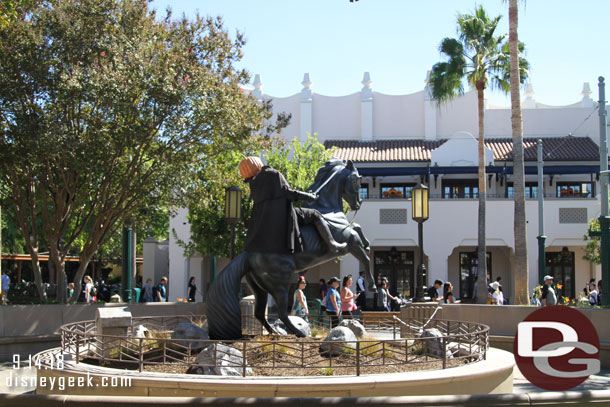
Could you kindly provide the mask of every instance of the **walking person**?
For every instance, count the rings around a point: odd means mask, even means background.
[[[543,306],[552,306],[557,304],[557,297],[554,288],[552,287],[553,281],[553,277],[549,275],[544,276],[544,285],[542,289],[541,300]]]
[[[92,280],[90,276],[86,275],[84,278],[85,287],[84,288],[84,302],[88,304],[93,302],[93,298],[92,293],[93,284]]]
[[[378,290],[377,297],[378,302],[377,303],[378,311],[385,311],[390,312],[391,310],[390,302],[392,299],[396,300],[396,298],[391,295],[388,290],[388,283],[386,279],[382,279]]]
[[[142,302],[153,302],[153,296],[152,279],[148,278],[146,281],[146,283],[143,288],[142,298]]]
[[[353,318],[352,313],[356,308],[355,299],[361,294],[353,294],[350,288],[352,284],[353,280],[351,275],[346,275],[343,279],[341,291],[341,314],[343,318],[351,319]]]
[[[329,288],[327,293],[326,310],[327,314],[330,316],[331,322],[331,328],[335,327],[339,324],[339,320],[341,305],[341,300],[340,295],[337,289],[339,286],[339,279],[336,277],[332,277],[329,281]]]
[[[595,282],[589,284],[589,290],[588,297],[589,303],[593,306],[601,305],[599,301],[599,297],[597,289]]]
[[[492,283],[491,282],[490,286],[492,290],[491,297],[491,304],[494,305],[504,305],[504,301],[503,294],[500,288],[500,284],[496,281]]]
[[[453,293],[453,287],[451,283],[449,282],[445,282],[443,288],[443,302],[447,304],[460,303],[460,300],[455,300]]]
[[[293,305],[291,315],[299,316],[309,323],[308,318],[309,312],[306,297],[304,293],[304,289],[306,288],[306,283],[305,279],[301,277],[297,283],[297,288],[294,293],[293,300]]]
[[[195,283],[195,276],[191,276],[188,285],[188,302],[195,302],[195,298],[197,289],[197,287]]]
[[[321,302],[320,317],[326,312],[326,303],[327,299],[328,285],[325,279],[321,278],[319,281],[319,294]]]
[[[364,271],[360,271],[358,281],[357,279],[356,293],[359,295],[356,299],[356,305],[358,310],[364,311],[366,308],[366,287],[365,282]]]
[[[7,275],[5,270],[2,271],[1,280],[1,286],[0,295],[2,304],[5,305],[8,303],[8,294],[10,286],[10,277]]]
[[[167,302],[167,290],[166,285],[168,280],[165,276],[161,278],[160,282],[156,287],[156,294],[155,299],[154,297],[155,302]]]

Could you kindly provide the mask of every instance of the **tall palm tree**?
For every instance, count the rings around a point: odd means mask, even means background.
[[[497,88],[506,93],[510,91],[510,70],[509,45],[505,35],[496,35],[496,28],[502,16],[489,18],[483,6],[477,6],[473,14],[459,14],[457,18],[458,39],[452,38],[443,39],[439,48],[448,61],[438,63],[433,66],[430,78],[433,98],[439,103],[446,102],[464,93],[464,80],[477,92],[478,108],[478,174],[479,196],[478,225],[478,302],[485,302],[487,297],[486,278],[487,274],[486,255],[486,192],[487,188],[485,168],[484,119],[484,92],[487,87]],[[524,72],[521,79],[525,80],[526,75]],[[528,66],[525,61],[522,66]]]
[[[515,304],[527,304],[529,300],[529,280],[526,229],[525,188],[523,146],[523,127],[519,85],[522,81],[521,74],[522,67],[520,63],[519,53],[523,50],[518,40],[518,0],[509,0],[509,37],[510,71],[511,97],[511,118],[513,145],[514,202],[514,230],[515,260],[513,270],[513,281]],[[527,64],[524,68],[528,69]]]

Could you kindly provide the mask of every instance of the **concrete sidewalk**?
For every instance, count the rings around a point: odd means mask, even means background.
[[[584,383],[574,388],[569,390],[570,392],[579,391],[604,390],[610,390],[610,369],[603,369],[596,375],[591,375]],[[514,387],[513,394],[522,394],[536,392],[547,392],[547,390],[541,389],[535,386],[525,378],[519,370],[517,366],[514,367]]]
[[[0,364],[0,394],[19,394],[31,392],[36,388],[32,385],[34,376],[36,378],[36,370],[26,368],[14,369],[11,363]],[[575,388],[569,391],[573,391],[610,390],[610,369],[603,369],[599,374],[591,376],[582,384]],[[515,365],[514,372],[514,387],[513,394],[519,394],[548,392],[539,388],[530,383],[522,374]]]

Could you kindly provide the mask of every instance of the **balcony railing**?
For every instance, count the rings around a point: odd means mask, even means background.
[[[478,195],[468,196],[444,196],[441,194],[430,194],[429,198],[432,200],[476,200],[480,197]],[[360,197],[364,200],[402,201],[411,199],[411,196],[393,197],[385,197],[374,194],[369,194],[368,197]],[[575,199],[579,200],[586,199],[595,199],[595,196],[585,195],[558,196],[545,193],[544,198],[549,198],[566,200]],[[502,199],[513,200],[512,196],[508,197],[504,194],[487,194],[487,199]],[[537,197],[526,197],[527,200],[535,200],[539,198]]]

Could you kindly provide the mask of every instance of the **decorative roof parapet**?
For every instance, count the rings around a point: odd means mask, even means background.
[[[592,93],[591,91],[589,82],[584,82],[582,92],[581,91],[582,97],[582,107],[593,107],[594,103],[590,96]]]
[[[264,86],[261,79],[261,75],[259,74],[255,74],[255,76],[253,84],[254,90],[253,89],[252,94],[259,102],[263,99],[263,95],[262,88]]]
[[[424,93],[425,100],[433,100],[432,87],[430,86],[430,82],[431,70],[428,70],[426,76],[425,82]]]
[[[301,101],[304,102],[311,102],[313,97],[313,94],[311,88],[312,82],[311,82],[309,73],[305,73],[303,79],[304,80],[300,83],[303,85],[303,89],[301,91]]]
[[[365,101],[366,100],[372,100],[373,98],[373,92],[371,86],[372,83],[369,72],[364,72],[364,75],[361,83],[362,83],[363,87],[361,91],[361,100]]]
[[[525,89],[524,95],[525,99],[523,102],[523,108],[530,109],[536,108],[537,107],[536,102],[534,98],[534,94],[535,94],[532,84],[528,80],[528,82]]]

